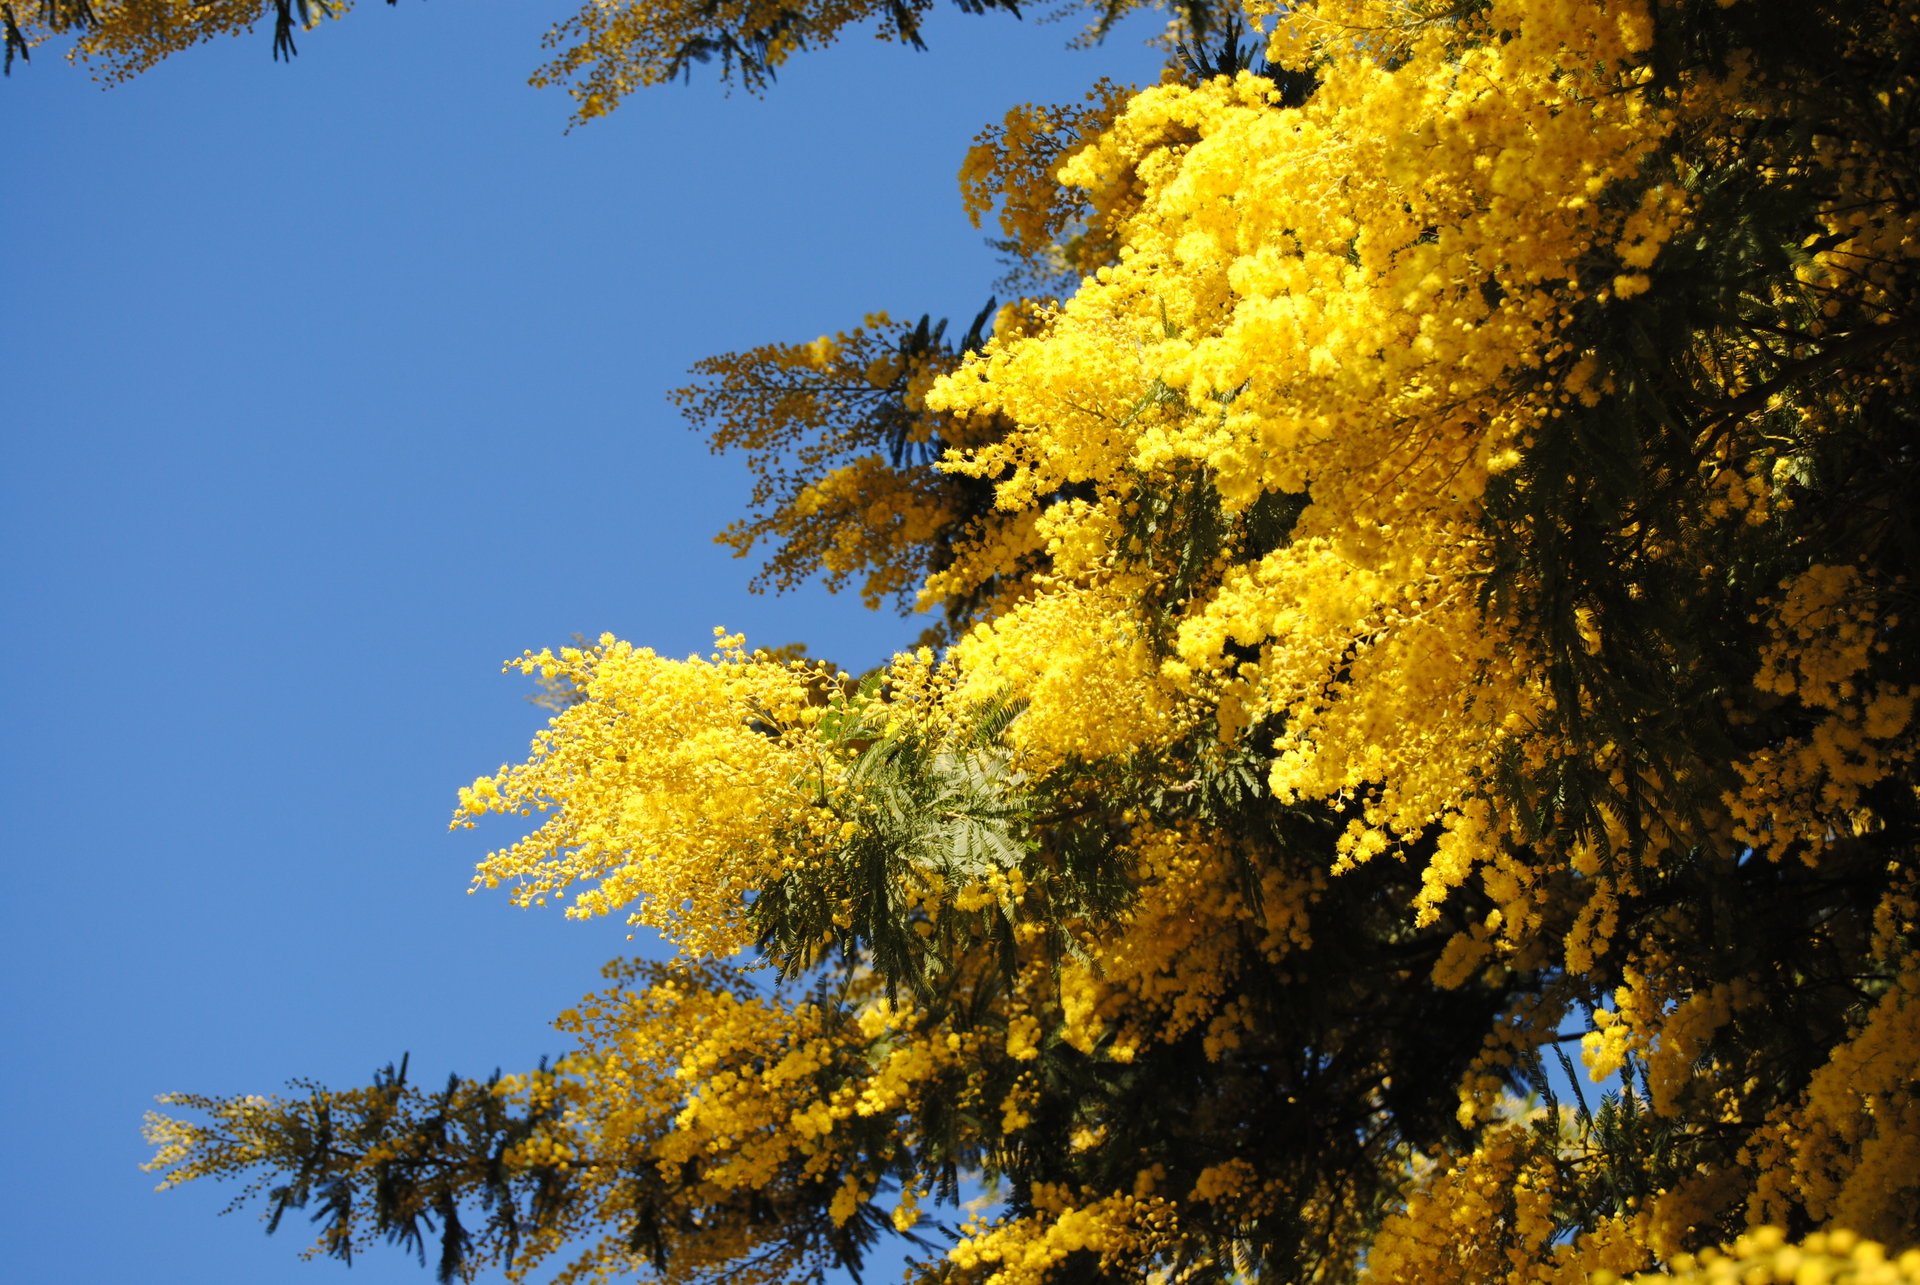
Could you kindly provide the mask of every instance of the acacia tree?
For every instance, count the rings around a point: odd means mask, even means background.
[[[772,585],[816,573],[940,613],[926,644],[864,678],[720,639],[712,656],[675,662],[612,638],[519,660],[561,697],[527,761],[462,790],[456,825],[503,814],[540,823],[480,865],[483,885],[660,929],[676,957],[610,966],[607,987],[558,1021],[574,1047],[551,1068],[429,1092],[392,1067],[365,1089],[167,1099],[187,1116],[149,1121],[165,1181],[238,1177],[279,1216],[317,1207],[323,1251],[346,1255],[382,1235],[439,1253],[442,1277],[560,1263],[562,1279],[787,1280],[854,1265],[886,1234],[914,1241],[920,1280],[1572,1281],[1640,1271],[1719,1280],[1711,1248],[1731,1243],[1741,1279],[1920,1280],[1920,988],[1913,628],[1919,8],[1904,0],[1805,3],[1325,0],[1234,14],[1190,10],[1176,71],[1157,87],[1014,111],[969,156],[962,185],[975,216],[997,215],[1020,301],[982,314],[966,337],[877,317],[847,333],[710,360],[681,403],[760,479],[732,544],[765,555]],[[581,112],[677,66],[660,41],[765,16],[746,3],[600,7]],[[764,64],[880,7],[789,2]],[[955,1226],[934,1217],[977,1187],[994,1197]]]

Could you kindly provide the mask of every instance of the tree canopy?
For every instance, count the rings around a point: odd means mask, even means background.
[[[454,823],[521,826],[479,866],[479,886],[660,930],[674,956],[625,962],[558,1024],[573,1046],[550,1067],[432,1090],[391,1066],[360,1090],[300,1084],[280,1096],[174,1096],[148,1126],[164,1182],[237,1178],[269,1214],[318,1213],[321,1251],[348,1256],[383,1236],[437,1257],[442,1277],[557,1267],[560,1280],[790,1281],[858,1265],[881,1238],[906,1237],[922,1281],[1563,1282],[1647,1273],[1685,1279],[1920,1281],[1920,897],[1913,609],[1920,243],[1920,7],[1903,0],[1254,1],[1177,10],[1163,82],[1011,110],[965,158],[962,197],[1008,255],[1002,293],[967,329],[874,316],[843,332],[709,359],[678,402],[756,477],[749,512],[722,536],[779,587],[815,575],[930,614],[925,642],[865,676],[721,635],[711,655],[676,661],[610,636],[511,662],[549,686],[556,712],[525,760],[462,789]],[[594,4],[557,30],[548,78],[570,85],[583,118],[706,57],[751,85],[857,21],[914,44],[925,1]],[[260,0],[43,4],[7,17],[10,42],[82,23],[81,50],[119,70],[286,9]]]

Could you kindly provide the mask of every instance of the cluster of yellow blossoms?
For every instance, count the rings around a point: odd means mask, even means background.
[[[823,708],[809,703],[818,682],[804,665],[765,664],[741,650],[741,638],[722,636],[714,659],[673,662],[605,636],[597,647],[526,655],[514,668],[571,682],[579,697],[537,737],[533,758],[461,790],[457,826],[491,813],[547,817],[538,830],[481,864],[477,883],[488,888],[510,881],[521,905],[565,898],[576,883],[596,884],[573,892],[569,915],[584,918],[635,905],[633,922],[660,928],[694,954],[724,957],[750,944],[741,927],[744,898],[836,836],[838,824],[808,790],[825,769],[827,752],[810,732]]]

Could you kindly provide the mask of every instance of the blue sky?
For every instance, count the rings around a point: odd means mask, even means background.
[[[710,456],[663,398],[702,355],[841,328],[874,308],[971,318],[997,269],[960,209],[954,177],[968,139],[1016,101],[1074,98],[1100,73],[1138,81],[1155,65],[1137,27],[1094,53],[1066,51],[1074,27],[936,12],[925,55],[855,37],[793,64],[767,99],[722,94],[710,78],[638,96],[611,119],[565,134],[566,99],[523,83],[562,4],[405,2],[308,35],[293,66],[272,64],[266,31],[194,51],[106,93],[46,51],[0,86],[10,123],[1,212],[0,360],[7,442],[0,482],[6,900],[0,1141],[15,1177],[0,1211],[0,1278],[60,1282],[421,1282],[431,1277],[392,1251],[345,1269],[297,1260],[304,1227],[270,1239],[217,1188],[154,1195],[137,1124],[156,1092],[273,1090],[295,1075],[350,1085],[405,1051],[422,1078],[523,1066],[561,1046],[546,1024],[627,947],[620,924],[582,925],[463,892],[488,838],[446,831],[456,787],[522,753],[541,716],[499,664],[521,650],[608,630],[676,655],[704,649],[720,623],[769,645],[798,639],[853,668],[872,664],[920,628],[820,594],[749,596],[751,568],[710,543],[748,486],[736,462]]]

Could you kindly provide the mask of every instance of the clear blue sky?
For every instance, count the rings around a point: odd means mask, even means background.
[[[406,1050],[422,1078],[523,1066],[561,1047],[546,1021],[595,984],[597,965],[628,948],[623,931],[463,893],[487,838],[445,831],[456,787],[522,753],[540,717],[498,665],[523,649],[607,630],[677,655],[705,648],[717,623],[865,667],[920,627],[812,593],[763,600],[745,592],[751,568],[710,543],[747,488],[737,464],[710,456],[663,399],[698,357],[774,339],[806,339],[878,309],[971,318],[997,269],[959,209],[954,176],[971,135],[1016,101],[1073,98],[1098,75],[1149,76],[1139,27],[1092,54],[1065,50],[1074,27],[937,11],[925,55],[857,37],[792,65],[769,97],[725,96],[708,79],[639,96],[611,118],[565,135],[566,99],[523,84],[565,2],[405,0],[306,36],[293,66],[271,63],[267,32],[189,52],[132,84],[105,92],[46,52],[0,85],[8,123],[0,205],[0,368],[6,447],[0,474],[5,963],[0,1278],[22,1282],[416,1284],[431,1277],[392,1251],[345,1270],[297,1260],[304,1226],[266,1239],[250,1211],[219,1219],[219,1188],[154,1195],[137,1126],[156,1092],[273,1090],[293,1075],[350,1085]]]

